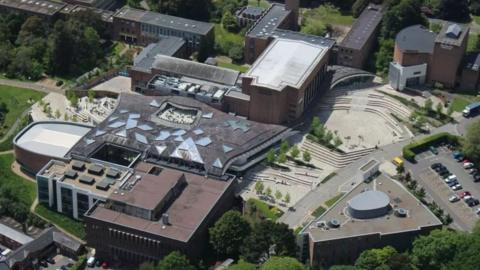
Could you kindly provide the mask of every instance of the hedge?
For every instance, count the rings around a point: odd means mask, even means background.
[[[405,159],[411,162],[415,163],[415,156],[420,153],[426,151],[431,146],[437,145],[443,143],[458,144],[460,137],[444,132],[425,137],[413,142],[403,147],[402,154]]]

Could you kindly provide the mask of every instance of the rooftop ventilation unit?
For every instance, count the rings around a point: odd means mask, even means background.
[[[328,226],[331,228],[336,228],[340,227],[340,224],[338,220],[334,219],[333,219],[328,222]]]
[[[163,213],[165,214],[162,214],[161,220],[163,225],[169,225],[169,215],[167,213]]]
[[[408,212],[406,209],[402,208],[397,208],[399,209],[396,209],[394,213],[396,215],[394,216],[401,217],[406,217]]]

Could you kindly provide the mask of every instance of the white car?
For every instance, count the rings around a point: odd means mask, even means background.
[[[463,199],[465,202],[473,198],[472,197],[471,195],[466,195],[468,196],[464,196]]]
[[[477,208],[475,211],[477,215],[480,215],[480,208]]]
[[[463,166],[465,169],[470,169],[474,167],[474,164],[472,163],[464,163]]]
[[[458,184],[454,186],[453,185],[452,190],[457,191],[463,189],[463,187],[459,184]]]
[[[459,201],[460,199],[461,198],[457,195],[453,195],[449,197],[449,201],[453,203]]]
[[[445,182],[448,183],[452,182],[457,180],[457,179],[456,175],[451,175],[445,179]]]

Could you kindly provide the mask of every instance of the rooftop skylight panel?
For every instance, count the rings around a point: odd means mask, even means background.
[[[156,108],[160,107],[160,105],[156,100],[152,100],[149,105],[153,107],[157,107]]]
[[[120,110],[120,113],[124,114],[122,113],[128,113],[129,111],[125,109],[121,109],[123,110]]]
[[[139,142],[144,144],[148,144],[148,141],[146,137],[142,134],[136,132],[135,135],[135,139]]]
[[[187,133],[186,132],[186,131],[182,129],[179,129],[172,133],[173,136],[181,136]]]
[[[168,139],[171,135],[169,131],[161,131],[159,135],[155,138],[155,140],[160,141],[162,141]]]
[[[210,119],[213,118],[213,112],[209,112],[211,113],[206,113],[202,114],[202,118]]]
[[[95,133],[95,137],[103,135],[107,132],[103,130],[97,130]]]
[[[141,124],[143,125],[139,125],[138,128],[145,131],[149,131],[153,130],[153,127],[147,124]]]
[[[125,125],[125,122],[123,121],[118,121],[114,122],[108,125],[108,127],[113,128],[117,128],[121,127]]]
[[[126,124],[126,128],[127,130],[130,129],[137,127],[138,122],[136,121],[138,120],[128,119]]]
[[[221,169],[223,168],[223,165],[219,158],[217,158],[212,165],[214,167]]]
[[[178,136],[176,137],[175,137],[174,141],[179,142],[183,142],[184,140],[182,136]]]
[[[127,131],[124,129],[121,130],[115,134],[115,135],[126,138],[127,136]]]
[[[204,147],[207,146],[212,143],[212,140],[208,137],[205,137],[201,138],[195,142],[197,145],[204,146]]]
[[[88,145],[89,145],[95,142],[95,140],[93,139],[87,139],[89,138],[85,139],[85,143]]]
[[[167,146],[162,145],[159,145],[155,146],[155,147],[159,155],[163,153],[165,150],[166,148],[167,150]]]
[[[128,117],[130,118],[128,119],[139,119],[140,118],[140,114],[136,113],[130,113]]]
[[[233,148],[229,146],[225,145],[222,145],[222,146],[224,153],[227,153],[233,150]]]
[[[200,135],[204,133],[205,132],[201,129],[196,129],[192,132],[196,135]]]
[[[120,117],[116,116],[113,116],[109,118],[108,121],[111,122],[116,120]]]

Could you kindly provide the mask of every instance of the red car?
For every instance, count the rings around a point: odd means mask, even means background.
[[[104,261],[101,266],[103,269],[107,269],[108,267],[108,263],[105,261]]]
[[[471,163],[468,159],[464,159],[462,162],[465,164],[466,163]]]
[[[459,194],[459,195],[462,199],[466,196],[471,196],[471,193],[468,191],[466,191]]]

